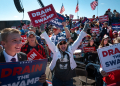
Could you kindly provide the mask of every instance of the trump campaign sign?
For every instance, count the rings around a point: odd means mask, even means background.
[[[46,59],[41,55],[39,55],[41,54],[37,52],[36,49],[33,48],[27,55],[27,60],[31,61],[29,60],[31,60],[44,59]]]
[[[61,29],[63,29],[62,21],[63,22],[67,21],[66,20],[66,17],[65,17],[62,15],[58,13],[57,14],[57,18],[54,19],[49,22],[49,24],[51,24]]]
[[[27,36],[25,35],[21,35],[22,40],[22,44],[26,44],[25,43],[27,40]]]
[[[113,23],[112,25],[112,29],[118,31],[120,30],[120,23]]]
[[[80,27],[80,22],[78,22],[73,26],[76,27]]]
[[[92,33],[94,33],[94,32],[98,34],[99,34],[99,28],[91,28]]]
[[[14,62],[0,63],[1,67],[0,68],[0,76],[1,74],[0,78],[0,82],[2,82],[0,86],[42,86],[42,83],[39,82],[39,79],[45,72],[47,64],[47,59],[43,59],[41,60],[25,61],[18,62]]]
[[[55,10],[52,4],[49,5],[40,9],[35,10],[31,11],[28,12],[28,14],[31,20],[32,24],[34,27],[39,26],[43,23],[46,23],[53,19],[57,17],[56,11]]]
[[[95,47],[83,47],[85,53],[93,51],[95,51]]]
[[[116,44],[109,46],[97,49],[98,54],[101,64],[102,67],[105,72],[109,72],[120,69],[120,43],[118,44]]]
[[[109,21],[109,19],[108,15],[102,15],[104,16],[99,16],[99,22],[104,22]]]

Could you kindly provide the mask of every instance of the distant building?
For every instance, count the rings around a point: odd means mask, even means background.
[[[11,28],[13,26],[17,26],[15,27],[20,26],[21,26],[21,20],[4,20],[2,21],[1,19],[0,24],[0,30],[1,30],[5,28]],[[26,25],[30,24],[30,21],[29,20],[22,20],[22,23],[23,21]]]

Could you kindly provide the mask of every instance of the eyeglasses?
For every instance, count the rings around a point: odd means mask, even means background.
[[[58,44],[62,45],[68,43],[64,41],[65,42],[61,42]]]

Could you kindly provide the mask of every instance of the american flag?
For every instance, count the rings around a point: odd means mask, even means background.
[[[95,10],[96,6],[98,6],[98,0],[93,1],[91,4],[90,3],[92,10]]]
[[[76,7],[75,12],[76,14],[79,10],[79,6],[77,1],[77,6]]]
[[[63,3],[60,11],[61,15],[65,10],[65,9],[63,5]]]

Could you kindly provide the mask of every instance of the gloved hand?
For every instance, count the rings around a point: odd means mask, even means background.
[[[40,28],[41,32],[44,32],[46,30],[44,28],[45,24],[41,24]]]
[[[88,27],[89,29],[89,24],[85,23],[83,30],[83,31],[87,33]]]

